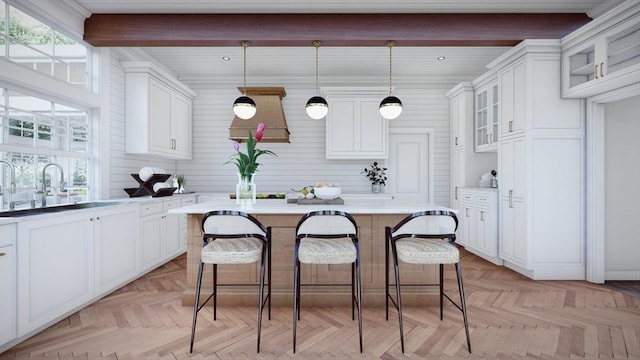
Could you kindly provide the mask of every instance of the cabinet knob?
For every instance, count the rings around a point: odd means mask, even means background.
[[[513,121],[509,121],[509,132],[513,132]]]
[[[594,70],[594,78],[597,79],[598,79],[599,75],[598,77],[598,72],[599,64],[596,64]]]
[[[513,190],[509,190],[509,208],[513,208]]]
[[[455,145],[458,145],[458,138],[456,135],[455,139],[455,143],[454,141]]]
[[[3,252],[1,254],[0,252],[0,257],[4,256],[7,254]]]

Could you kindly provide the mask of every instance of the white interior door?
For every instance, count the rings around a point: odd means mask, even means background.
[[[387,186],[388,192],[398,199],[417,199],[433,202],[433,181],[432,156],[433,152],[431,148],[431,131],[427,129],[422,130],[418,129],[390,129],[389,140],[389,160],[387,164],[388,169],[389,179]]]

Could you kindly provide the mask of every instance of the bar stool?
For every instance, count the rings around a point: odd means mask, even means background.
[[[459,255],[459,251],[455,245],[455,234],[458,224],[457,216],[452,212],[436,210],[416,212],[404,218],[393,228],[385,227],[385,285],[386,297],[385,301],[386,319],[388,321],[389,300],[390,298],[398,312],[398,317],[402,352],[404,353],[404,345],[402,311],[398,260],[411,264],[439,264],[439,284],[411,284],[421,286],[439,286],[440,302],[440,320],[443,320],[443,297],[445,297],[462,312],[464,323],[469,354],[471,349],[465,300]],[[443,276],[444,264],[455,264],[460,298],[460,306],[444,292],[443,283]],[[389,248],[393,257],[395,278],[396,300],[389,293]]]
[[[257,352],[260,353],[260,340],[263,309],[266,301],[268,305],[268,319],[271,320],[271,228],[263,226],[256,218],[244,212],[228,210],[207,212],[202,219],[203,243],[198,272],[191,333],[190,352],[192,352],[193,348],[197,316],[198,312],[213,298],[213,317],[216,321],[217,286],[225,286],[217,284],[217,264],[251,264],[261,260],[260,266],[259,301],[257,332]],[[203,269],[205,264],[213,264],[213,293],[199,306]],[[264,298],[265,272],[265,266],[267,270],[267,294]]]
[[[306,213],[297,224],[294,252],[294,297],[293,320],[293,352],[296,352],[296,335],[297,323],[300,319],[300,289],[302,285],[300,279],[300,264],[351,264],[352,319],[354,319],[354,307],[357,306],[358,312],[360,354],[363,350],[362,329],[361,278],[359,249],[356,223],[352,216],[346,212],[329,210],[323,210]]]

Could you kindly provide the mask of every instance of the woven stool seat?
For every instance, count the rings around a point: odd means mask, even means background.
[[[396,247],[398,259],[403,262],[413,264],[454,264],[459,262],[459,251],[456,246],[448,242],[438,239],[410,238],[405,238],[396,241]]]
[[[245,237],[241,238],[221,238],[210,242],[201,249],[201,259],[204,264],[244,264],[257,262],[261,259],[262,253],[263,241],[252,237]]]
[[[299,262],[309,264],[349,264],[355,262],[357,254],[352,239],[347,237],[335,239],[329,239],[308,237],[301,239],[299,249]]]

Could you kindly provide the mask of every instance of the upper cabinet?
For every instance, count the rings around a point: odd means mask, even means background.
[[[585,98],[636,83],[640,82],[640,23],[638,19],[640,15],[640,2],[631,0],[623,3],[562,39],[562,91],[563,97]]]
[[[525,60],[519,60],[513,64],[499,71],[498,76],[500,106],[499,111],[499,122],[500,136],[507,136],[522,133],[525,128],[525,118],[526,114],[525,109],[525,71]]]
[[[499,111],[498,106],[498,82],[495,73],[489,72],[472,82],[474,89],[474,101],[475,139],[475,151],[479,152],[488,151],[496,152],[499,137],[498,128]]]
[[[126,75],[125,83],[126,131],[126,153],[146,154],[175,159],[191,159],[192,153],[192,100],[197,94],[149,62],[122,62]]]
[[[338,91],[326,92],[329,110],[326,120],[326,159],[388,159],[388,120],[382,117],[379,112],[380,100],[387,95],[383,93],[367,94],[366,90]]]

